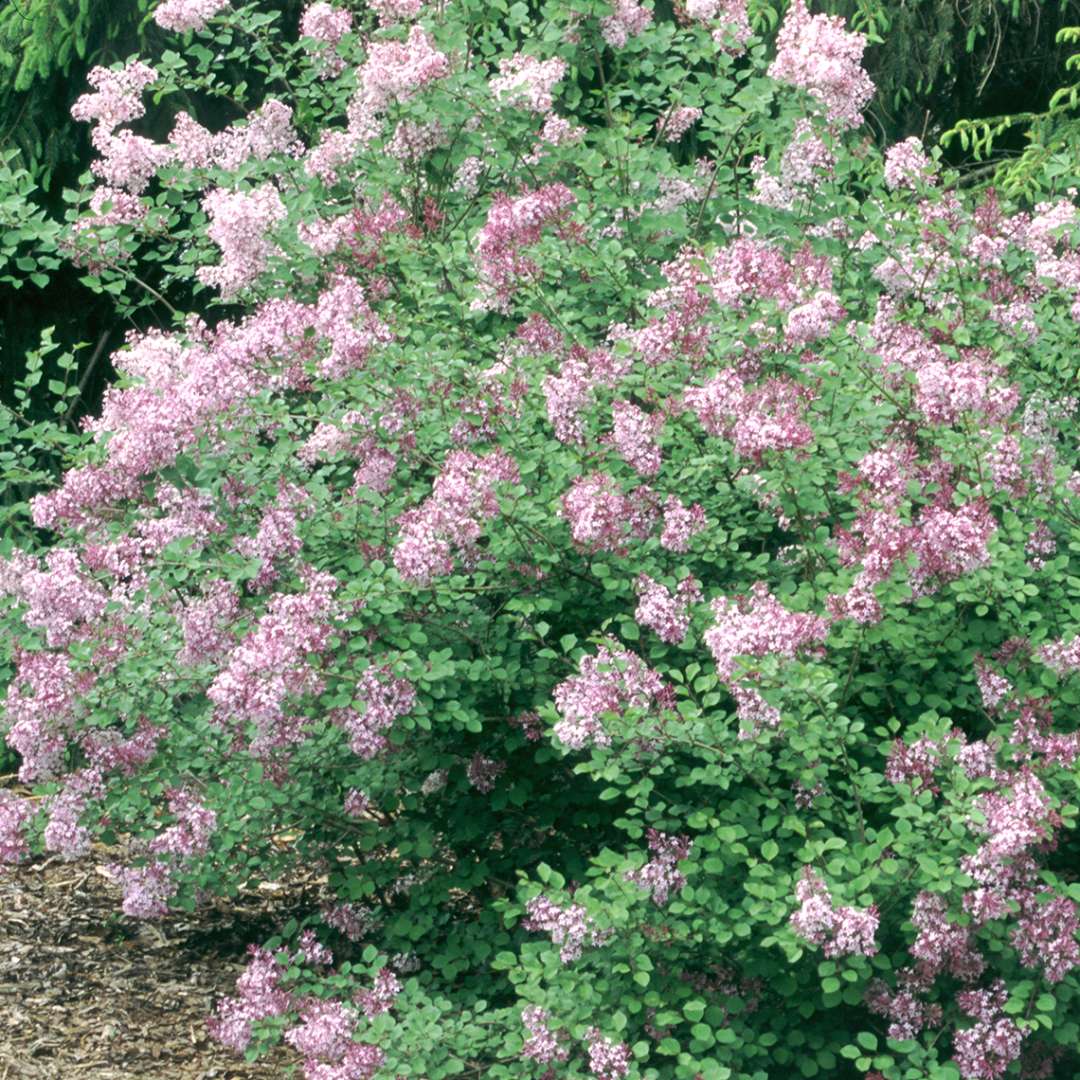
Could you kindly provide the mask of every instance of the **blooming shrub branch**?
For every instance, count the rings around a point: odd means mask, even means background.
[[[859,129],[874,88],[860,65],[867,39],[799,0],[774,32],[743,2],[489,4],[480,0],[313,3],[289,26],[279,5],[167,0],[153,16],[179,43],[158,57],[94,71],[72,114],[91,125],[93,186],[75,196],[66,250],[137,326],[111,360],[117,377],[82,436],[50,439],[70,449],[62,476],[35,496],[0,542],[0,721],[22,786],[0,792],[0,859],[11,864],[44,849],[74,859],[97,838],[117,846],[117,899],[128,918],[160,918],[300,866],[316,868],[325,887],[311,911],[252,948],[247,969],[209,1022],[216,1040],[252,1056],[282,1041],[310,1080],[452,1075],[674,1080],[778,1075],[973,1078],[1074,1075],[1080,982],[1075,834],[1080,660],[1076,363],[1080,222],[1071,196],[1028,209],[956,187],[917,139],[878,152]],[[232,86],[223,61],[251,69]]]

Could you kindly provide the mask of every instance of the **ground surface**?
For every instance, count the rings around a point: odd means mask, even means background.
[[[285,1052],[249,1065],[207,1038],[204,1021],[218,997],[231,991],[243,965],[246,944],[263,941],[303,900],[296,888],[274,887],[219,908],[150,923],[135,922],[119,915],[119,891],[104,870],[110,853],[98,850],[76,863],[40,858],[0,872],[0,1080],[249,1080],[288,1076],[297,1056]]]

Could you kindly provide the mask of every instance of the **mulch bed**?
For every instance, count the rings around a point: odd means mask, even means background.
[[[290,1076],[299,1058],[284,1049],[251,1065],[210,1040],[204,1023],[218,997],[232,992],[249,942],[261,942],[292,914],[307,910],[302,884],[265,886],[260,892],[189,915],[182,914],[153,922],[137,922],[119,914],[119,890],[103,869],[116,855],[103,848],[76,862],[65,863],[56,858],[36,859],[0,872],[0,1080],[243,1080]]]

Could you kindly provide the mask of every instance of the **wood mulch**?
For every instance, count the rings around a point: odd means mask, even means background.
[[[218,998],[233,991],[236,978],[243,968],[247,943],[265,941],[290,915],[308,910],[301,885],[268,885],[258,892],[190,915],[180,914],[151,923],[128,919],[119,914],[119,890],[104,869],[115,854],[101,849],[74,863],[40,858],[0,871],[0,1080],[250,1080],[293,1076],[298,1057],[284,1047],[255,1063],[247,1063],[209,1039],[204,1023]]]

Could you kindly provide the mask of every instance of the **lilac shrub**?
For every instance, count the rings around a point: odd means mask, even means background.
[[[772,30],[764,9],[737,0],[311,3],[292,26],[276,4],[165,0],[153,15],[175,47],[94,73],[72,113],[92,127],[87,190],[73,193],[64,249],[135,327],[111,359],[116,379],[79,436],[41,425],[27,430],[64,452],[63,474],[5,516],[0,547],[0,724],[18,761],[18,788],[0,792],[0,860],[13,864],[43,850],[76,859],[97,839],[114,847],[116,899],[127,918],[160,918],[304,868],[321,882],[312,910],[252,947],[245,972],[208,1021],[215,1039],[250,1058],[281,1042],[307,1080],[458,1076],[684,1080],[800,1076],[961,1079],[1076,1075],[1080,1007],[1076,815],[1080,654],[1076,332],[1080,309],[1080,218],[1071,192],[1030,208],[958,184],[916,138],[878,151],[861,123],[874,89],[861,65],[866,38],[796,0]]]

